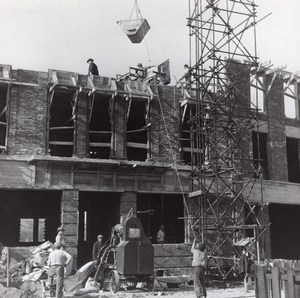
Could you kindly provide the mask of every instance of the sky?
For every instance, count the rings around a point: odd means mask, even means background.
[[[183,65],[189,62],[189,43],[188,28],[185,21],[188,16],[188,0],[138,0],[139,7],[142,15],[149,23],[151,28],[143,41],[139,44],[132,43],[115,21],[128,19],[130,15],[134,4],[134,0],[0,0],[0,64],[11,64],[14,69],[24,69],[47,72],[49,68],[86,74],[88,66],[86,62],[88,58],[93,58],[99,69],[100,75],[114,77],[118,74],[125,74],[130,66],[136,66],[138,62],[148,65],[156,65],[170,58],[171,74],[172,79],[181,77],[183,72]],[[298,15],[300,8],[300,0],[256,0],[258,15],[258,19],[262,18],[268,14],[273,13],[257,25],[257,46],[260,62],[270,62],[276,67],[286,67],[287,71],[296,72],[300,71],[300,36],[298,32],[300,27],[300,19]]]

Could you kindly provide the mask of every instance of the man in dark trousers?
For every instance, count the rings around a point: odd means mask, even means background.
[[[98,259],[100,255],[100,251],[103,245],[102,240],[103,240],[103,236],[102,235],[98,235],[97,237],[97,241],[94,243],[92,253],[93,260],[98,260]]]
[[[87,61],[88,64],[89,62],[88,75],[95,75],[99,76],[98,68],[96,64],[95,64],[93,59],[91,58],[90,57]]]
[[[193,257],[192,265],[194,269],[194,288],[196,296],[198,298],[206,297],[207,295],[205,284],[205,269],[207,260],[204,243],[198,243],[194,238],[194,241],[191,250]]]
[[[49,275],[50,283],[52,286],[54,277],[56,274],[56,298],[63,298],[64,275],[65,268],[67,264],[71,261],[72,257],[71,255],[64,251],[64,246],[60,243],[55,243],[54,246],[55,249],[49,254],[48,263],[49,267],[50,267],[48,275]]]

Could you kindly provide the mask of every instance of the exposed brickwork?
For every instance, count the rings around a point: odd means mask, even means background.
[[[78,103],[77,124],[77,147],[76,149],[78,158],[79,157],[86,157],[88,154],[87,150],[88,146],[88,99],[89,101],[87,92],[80,92],[78,96]]]
[[[158,95],[158,99],[155,99],[151,108],[151,124],[152,156],[153,160],[163,162],[174,163],[174,158],[178,163],[180,159],[179,148],[180,126],[179,96],[180,97],[179,91],[175,87],[161,86],[157,86]]]
[[[271,89],[266,98],[266,102],[268,118],[269,141],[267,144],[268,166],[270,180],[288,181],[287,159],[285,127],[284,103],[283,84],[283,79],[281,75],[277,75],[274,81]],[[269,86],[272,80],[272,75],[267,75],[265,78],[266,82],[266,86]]]
[[[126,140],[124,139],[125,137],[126,126],[125,115],[125,108],[126,104],[125,99],[124,97],[117,96],[115,100],[115,112],[114,129],[113,127],[114,132],[113,147],[112,157],[118,159],[122,159],[126,158],[125,148],[125,144]]]
[[[75,269],[77,266],[77,257],[78,235],[78,218],[79,196],[79,190],[65,190],[62,192],[61,203],[61,223],[65,228],[65,235],[66,239],[67,251],[72,254],[74,258],[74,262],[73,265]]]
[[[18,82],[22,82],[32,84],[39,84],[36,86],[32,86],[12,85],[10,103],[8,149],[8,154],[28,155],[33,154],[42,155],[46,154],[46,141],[47,131],[46,127],[47,119],[47,75],[43,73],[24,71],[19,71],[13,74],[18,77]]]
[[[262,256],[260,257],[267,259],[271,259],[271,239],[270,228],[268,228],[264,233],[260,239],[259,243],[261,248],[262,247],[266,250],[262,251]],[[261,214],[261,218],[260,216],[261,223],[268,224],[269,222],[269,205],[264,205]]]

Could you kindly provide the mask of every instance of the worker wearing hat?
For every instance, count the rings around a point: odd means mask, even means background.
[[[95,75],[99,76],[99,73],[97,65],[95,64],[93,59],[91,58],[90,57],[87,61],[88,64],[89,62],[88,75]]]
[[[65,242],[64,231],[65,231],[63,226],[59,226],[61,227],[58,227],[57,231],[58,233],[55,239],[55,243],[60,245],[64,247],[66,246]]]

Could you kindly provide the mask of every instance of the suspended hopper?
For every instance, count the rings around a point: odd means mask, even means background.
[[[117,21],[117,22],[121,27],[132,43],[140,43],[143,39],[148,31],[149,31],[150,27],[146,19],[133,19],[135,20],[131,20]]]

